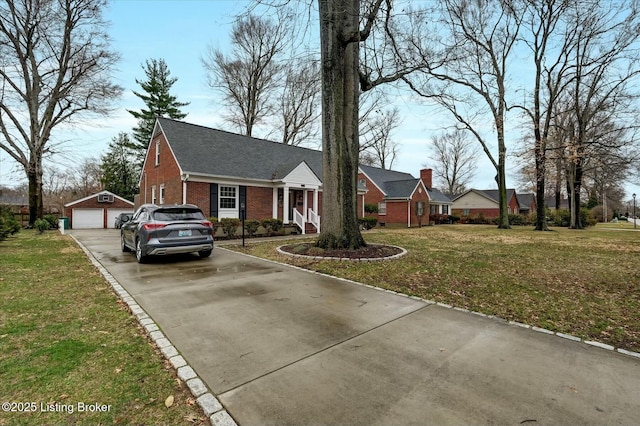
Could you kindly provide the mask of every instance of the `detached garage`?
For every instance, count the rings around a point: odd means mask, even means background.
[[[75,229],[104,228],[110,228],[114,227],[115,218],[121,213],[133,213],[134,209],[134,203],[116,195],[108,191],[103,191],[66,204],[64,214],[70,218],[70,228]]]

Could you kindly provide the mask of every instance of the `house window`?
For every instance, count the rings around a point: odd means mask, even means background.
[[[378,205],[378,214],[381,215],[386,215],[386,202],[379,202]]]
[[[154,184],[151,189],[151,202],[152,204],[156,204],[157,198],[156,191],[156,187]]]
[[[469,216],[470,212],[470,210],[468,209],[463,209],[463,215],[465,216]]]
[[[165,202],[165,188],[164,184],[162,184],[160,185],[159,196],[159,200],[160,204],[164,204]]]
[[[237,187],[233,186],[219,186],[219,209],[235,209],[237,205]]]
[[[155,164],[157,167],[160,163],[160,141],[157,141],[155,145]]]
[[[449,214],[449,205],[442,205],[442,214]]]
[[[436,205],[431,204],[430,207],[430,214],[438,214],[438,206]]]

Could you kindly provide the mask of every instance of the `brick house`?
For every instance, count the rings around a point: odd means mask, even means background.
[[[420,171],[420,178],[414,178],[411,174],[361,165],[359,176],[359,187],[365,187],[367,191],[363,196],[364,200],[363,206],[367,204],[374,204],[378,206],[377,218],[379,224],[405,224],[409,227],[429,222],[429,214],[449,214],[452,202],[447,196],[432,187],[432,169],[424,169]]]
[[[465,216],[481,214],[488,218],[495,218],[499,216],[499,192],[497,189],[493,190],[483,190],[471,189],[456,197],[453,200],[452,210],[454,215],[461,215]],[[520,206],[515,189],[507,189],[508,211],[509,214],[519,214],[520,210]]]
[[[285,224],[294,224],[309,232],[319,231],[322,206],[322,151],[282,144],[164,118],[158,118],[156,122],[141,174],[137,205],[144,203],[169,204],[191,203],[199,206],[206,215],[219,218],[238,218],[243,207],[247,219],[281,218]],[[428,188],[422,180],[413,178],[410,174],[380,169],[362,165],[358,189],[358,212],[364,213],[364,202],[387,202],[386,223],[417,224],[409,201],[425,200],[428,213]],[[395,201],[405,205],[403,212],[396,212]],[[395,197],[406,197],[402,202]]]

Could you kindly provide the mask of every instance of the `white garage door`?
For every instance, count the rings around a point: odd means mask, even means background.
[[[133,209],[107,209],[107,227],[110,228],[114,228],[115,224],[115,220],[118,215],[122,213],[133,213]]]
[[[87,208],[83,209],[73,209],[73,213],[72,226],[75,229],[100,228],[104,227],[103,221],[104,209],[90,209]]]

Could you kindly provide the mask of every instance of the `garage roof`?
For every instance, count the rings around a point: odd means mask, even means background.
[[[87,200],[97,197],[102,194],[109,195],[131,205],[133,208],[134,204],[134,203],[111,192],[106,190],[85,197],[68,203],[63,206],[65,207],[69,207]]]

